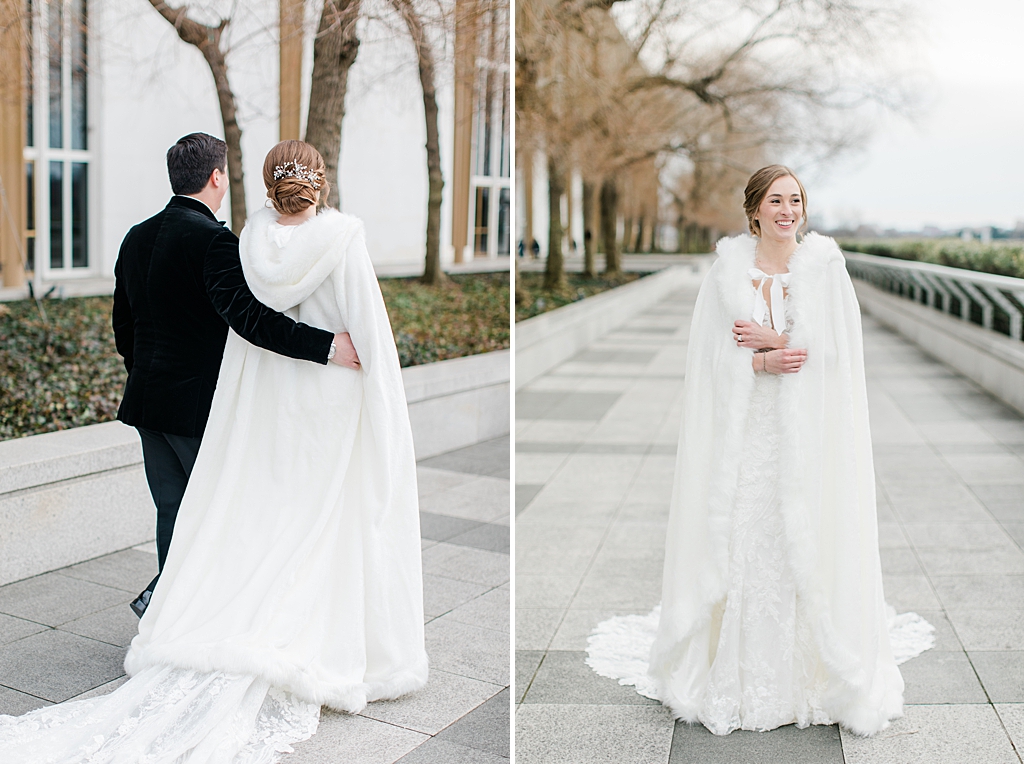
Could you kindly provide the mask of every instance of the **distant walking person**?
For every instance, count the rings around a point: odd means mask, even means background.
[[[167,165],[173,196],[163,210],[130,230],[123,241],[115,267],[113,322],[116,346],[129,374],[117,419],[137,428],[141,438],[147,479],[157,510],[156,532],[159,570],[163,571],[178,510],[198,452],[209,415],[229,327],[250,343],[288,357],[324,364],[330,359],[342,365],[352,365],[356,357],[347,333],[338,335],[299,323],[257,301],[246,284],[239,256],[238,238],[214,217],[228,190],[226,143],[212,136],[198,132],[183,137],[167,151]],[[159,574],[130,606],[140,618],[151,598]]]

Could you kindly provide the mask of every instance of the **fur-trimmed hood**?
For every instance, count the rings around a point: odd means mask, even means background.
[[[275,224],[281,215],[268,205],[250,216],[241,234],[239,247],[242,265],[247,284],[261,302],[279,311],[287,310],[305,300],[337,268],[354,238],[363,233],[363,223],[358,218],[327,208],[310,220],[296,226],[287,238],[274,234]]]

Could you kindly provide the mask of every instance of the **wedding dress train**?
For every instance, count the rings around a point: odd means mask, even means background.
[[[46,707],[19,717],[0,716],[0,750],[4,764],[233,764],[274,764],[282,753],[291,752],[293,744],[311,737],[318,727],[320,704],[308,703],[270,686],[267,681],[256,677],[155,666],[140,673],[108,695]]]

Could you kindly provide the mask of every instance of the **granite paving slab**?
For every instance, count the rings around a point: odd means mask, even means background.
[[[472,747],[435,738],[430,739],[399,760],[403,764],[434,764],[439,761],[448,764],[504,764],[509,761],[508,757],[500,756]]]
[[[663,764],[667,761],[671,745],[673,724],[667,711],[659,705],[565,705],[534,704],[519,706],[516,713],[516,764]]]
[[[1020,764],[1020,760],[992,705],[977,704],[973,705],[913,705],[905,707],[905,716],[893,722],[889,728],[870,738],[862,738],[841,730],[845,764]]]
[[[52,572],[0,587],[0,612],[53,627],[60,625],[118,604],[126,604],[135,597],[128,588],[114,588],[63,575],[59,572]]]
[[[307,764],[337,764],[341,762],[358,762],[362,764],[391,764],[430,739],[429,735],[365,717],[346,714],[323,709],[317,733],[310,739],[296,744],[294,756],[284,758],[282,764],[291,760],[299,760]]]
[[[1015,651],[998,651],[994,652],[970,651],[968,655],[991,701],[995,703],[1024,703],[1024,649]]]
[[[844,764],[842,743],[838,726],[814,726],[804,729],[789,725],[764,733],[741,730],[733,732],[726,736],[715,736],[702,725],[693,725],[680,722],[675,725],[669,764],[754,764],[758,762],[776,762],[788,764]]]
[[[510,725],[509,720],[510,694],[509,689],[505,689],[437,734],[437,739],[486,752],[495,756],[508,758],[510,754]]]
[[[50,701],[0,685],[0,713],[8,715],[19,715],[50,705]]]
[[[25,638],[5,646],[0,653],[0,685],[55,703],[66,700],[123,675],[124,649],[66,632],[51,629]]]

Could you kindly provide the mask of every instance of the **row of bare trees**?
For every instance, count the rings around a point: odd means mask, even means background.
[[[314,41],[311,87],[304,139],[317,148],[325,160],[332,196],[323,203],[334,205],[338,202],[338,168],[349,71],[357,59],[360,43],[356,26],[363,11],[363,0],[324,0]],[[424,283],[441,284],[446,277],[441,267],[441,208],[444,183],[441,164],[437,95],[437,44],[432,37],[445,37],[446,28],[433,35],[425,18],[412,0],[387,0],[387,4],[400,20],[415,52],[424,109],[428,190]],[[190,16],[188,5],[173,6],[163,0],[148,0],[154,9],[172,26],[183,41],[196,47],[202,54],[214,78],[228,151],[229,179],[233,230],[239,232],[247,219],[242,154],[242,130],[237,119],[237,99],[230,80],[224,33],[232,19],[223,17],[216,25],[203,23]],[[493,0],[480,0],[476,3],[458,5],[455,12],[475,14]],[[450,19],[442,19],[443,26],[455,28]]]
[[[909,36],[909,12],[897,2],[866,0],[518,0],[516,33],[517,155],[522,164],[538,154],[546,157],[550,219],[545,286],[554,289],[564,283],[561,198],[574,171],[583,178],[584,270],[594,273],[595,247],[603,249],[607,273],[621,269],[620,246],[635,248],[638,242],[657,244],[650,228],[667,222],[677,228],[677,249],[708,251],[715,233],[738,230],[743,222],[738,196],[750,172],[769,161],[786,161],[802,170],[815,169],[864,142],[880,109],[902,113],[912,109],[906,71],[885,53]]]

